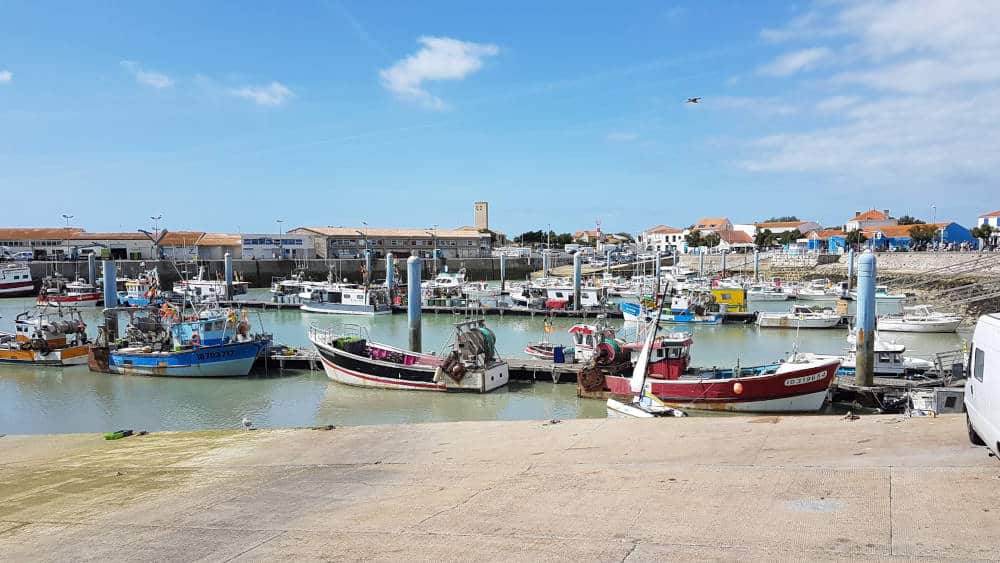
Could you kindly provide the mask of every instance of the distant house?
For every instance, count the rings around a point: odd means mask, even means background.
[[[753,250],[755,246],[753,238],[743,231],[731,230],[716,231],[720,238],[720,242],[717,248],[728,252],[745,252]]]
[[[863,230],[867,228],[873,227],[894,226],[898,224],[897,219],[890,216],[888,208],[881,211],[875,209],[871,209],[863,212],[857,210],[854,217],[846,222],[844,228],[845,232],[857,230]]]
[[[995,229],[1000,229],[1000,210],[987,213],[983,214],[979,216],[977,222],[977,226],[989,225]]]
[[[806,235],[807,243],[806,248],[809,250],[839,254],[844,252],[846,245],[844,241],[846,234],[842,229],[818,229],[810,232]]]
[[[684,246],[685,242],[683,230],[665,225],[658,225],[645,230],[639,234],[637,241],[639,248],[646,252],[671,252],[675,249],[681,250]]]
[[[196,243],[198,258],[204,260],[223,260],[227,252],[235,259],[240,259],[242,256],[242,237],[238,234],[210,233],[205,233]]]
[[[735,230],[733,224],[728,218],[722,217],[716,218],[704,218],[698,221],[692,229],[697,230],[704,234],[711,232],[731,231]]]
[[[601,231],[595,230],[589,231],[578,231],[573,234],[574,241],[585,244],[596,244],[602,235]]]

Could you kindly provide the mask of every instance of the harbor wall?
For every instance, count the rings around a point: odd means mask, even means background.
[[[330,272],[338,279],[347,279],[352,282],[362,281],[363,259],[316,259],[307,260],[233,260],[233,267],[238,279],[249,282],[252,287],[269,287],[273,278],[289,276],[293,272],[303,268],[307,278],[316,280],[325,279]],[[169,261],[116,260],[118,277],[134,277],[141,272],[156,268],[163,284],[168,287],[183,276],[194,277],[198,271],[198,266],[204,266],[210,279],[224,279],[224,260],[204,260],[193,263],[175,264]],[[450,272],[465,267],[468,280],[499,280],[499,258],[453,258],[438,261],[438,270],[446,264]],[[58,273],[71,278],[87,277],[87,261],[35,261],[30,263],[33,279],[38,280],[47,275]],[[525,258],[507,258],[505,266],[508,280],[523,280],[534,268],[542,266],[537,258],[530,261]],[[385,279],[385,259],[373,260],[373,279]],[[433,278],[435,265],[433,260],[423,259],[422,263],[423,279]],[[405,256],[397,258],[397,280],[406,281]]]

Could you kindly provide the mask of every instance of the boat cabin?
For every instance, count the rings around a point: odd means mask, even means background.
[[[656,337],[651,349],[647,371],[647,377],[655,379],[663,379],[672,380],[680,378],[688,369],[690,362],[690,347],[693,342],[690,334],[684,333],[668,333]],[[634,351],[633,360],[634,362],[642,348],[642,343],[630,343],[623,347],[630,351]]]

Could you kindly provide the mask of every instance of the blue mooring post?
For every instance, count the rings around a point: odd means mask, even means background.
[[[116,280],[116,263],[112,260],[103,260],[103,280],[104,306],[107,308],[118,307],[118,302]]]
[[[759,251],[755,249],[754,252],[754,267],[753,265],[754,280],[758,282],[759,276],[759,268],[760,256]]]
[[[501,292],[505,291],[506,267],[506,254],[501,253],[499,257],[500,283]]]
[[[226,252],[224,256],[225,284],[226,282],[226,299],[230,301],[233,297],[233,265],[231,253]]]
[[[394,254],[390,252],[386,254],[386,278],[385,276],[386,284],[386,292],[391,305],[395,281],[394,277],[395,273],[394,271],[395,261]]]
[[[848,289],[849,291],[852,287],[855,270],[855,251],[853,248],[849,250],[848,257],[848,274],[847,279]]]
[[[580,252],[578,252],[573,255],[573,276],[574,298],[574,308],[579,311],[580,308],[582,275],[582,261]]]
[[[721,257],[721,274],[724,279],[726,277],[727,263],[727,252],[722,250]]]
[[[88,283],[91,285],[96,287],[97,277],[96,256],[92,253],[88,255]]]
[[[856,343],[857,350],[856,357],[856,385],[869,387],[873,385],[874,350],[875,346],[876,311],[875,285],[876,281],[876,256],[870,251],[866,251],[860,257],[858,266],[857,283],[856,328],[857,326]]]
[[[698,251],[699,255],[699,277],[704,277],[704,265],[705,257],[703,252],[700,247]]]
[[[407,260],[408,309],[409,343],[410,351],[421,352],[421,295],[420,288],[422,267],[420,258],[415,256],[410,256]]]

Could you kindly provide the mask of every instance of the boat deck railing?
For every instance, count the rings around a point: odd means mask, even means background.
[[[336,323],[321,326],[317,323],[311,323],[308,330],[308,333],[311,340],[329,343],[336,338],[351,337],[369,340],[368,330],[367,327],[350,323]]]

